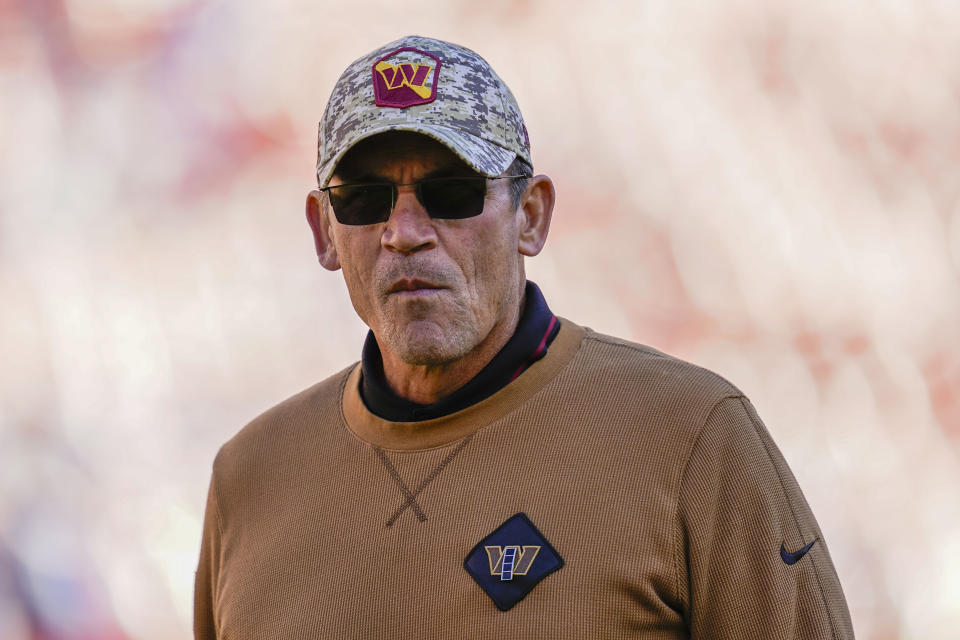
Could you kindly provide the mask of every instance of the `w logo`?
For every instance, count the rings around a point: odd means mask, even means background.
[[[517,545],[502,546],[485,546],[490,568],[490,575],[500,576],[501,581],[511,581],[514,575],[524,576],[528,572],[541,548],[540,546],[528,545],[521,546]]]
[[[432,88],[424,86],[427,78],[433,67],[425,64],[409,64],[393,65],[382,60],[375,67],[376,71],[380,74],[389,90],[394,90],[405,86],[409,88],[422,98],[429,97]]]
[[[427,52],[412,48],[403,48],[392,52],[376,62],[372,67],[375,103],[379,106],[402,108],[432,102],[436,97],[437,80],[441,64],[439,58]]]

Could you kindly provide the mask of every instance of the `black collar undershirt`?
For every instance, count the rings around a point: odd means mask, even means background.
[[[432,404],[419,404],[396,395],[386,382],[381,353],[373,332],[368,332],[362,351],[362,376],[360,392],[365,405],[374,414],[386,420],[397,422],[416,422],[448,415],[481,401],[505,386],[545,354],[549,345],[559,331],[560,323],[550,310],[538,287],[528,280],[525,289],[525,304],[515,332],[505,345],[480,372],[463,386]]]

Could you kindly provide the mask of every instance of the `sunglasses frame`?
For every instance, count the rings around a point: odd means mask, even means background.
[[[428,178],[409,183],[379,182],[352,183],[323,187],[317,190],[321,192],[327,192],[328,200],[338,222],[350,226],[367,226],[388,221],[396,204],[399,187],[408,186],[413,186],[417,200],[426,210],[431,219],[465,219],[482,214],[482,207],[480,212],[466,216],[450,217],[437,216],[433,215],[424,203],[421,187],[425,183],[455,180],[482,180],[484,187],[482,197],[486,196],[486,180],[515,179],[523,178],[528,179],[533,176],[522,174],[514,175],[489,177],[481,176],[452,176]],[[355,223],[351,222],[345,222],[341,219],[330,193],[339,189],[350,187],[391,187],[391,204],[385,214],[372,222]]]

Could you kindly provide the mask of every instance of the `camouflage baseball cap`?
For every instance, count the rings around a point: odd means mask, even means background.
[[[489,177],[500,176],[518,156],[531,165],[529,141],[520,110],[510,90],[484,59],[474,52],[459,45],[419,36],[408,36],[379,48],[352,63],[343,73],[334,88],[319,126],[317,174],[319,187],[326,187],[337,164],[346,152],[359,141],[382,132],[396,130],[417,132],[431,137],[444,144],[478,172]]]

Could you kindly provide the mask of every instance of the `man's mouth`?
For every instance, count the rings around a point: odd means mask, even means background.
[[[405,279],[397,280],[387,291],[388,294],[425,294],[431,291],[443,289],[445,287],[431,283],[427,281],[414,278],[410,279]]]

